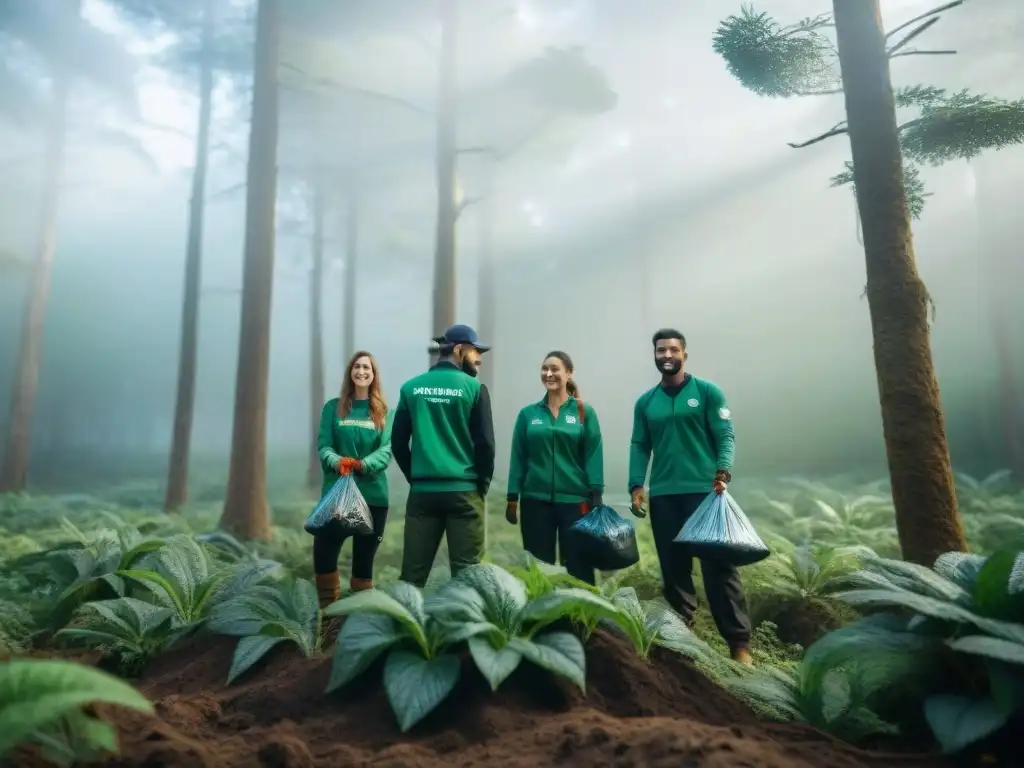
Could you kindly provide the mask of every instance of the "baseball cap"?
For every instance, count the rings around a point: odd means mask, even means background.
[[[464,324],[457,324],[448,328],[442,336],[434,337],[432,341],[441,346],[453,346],[461,344],[467,344],[472,346],[481,352],[486,352],[492,348],[488,345],[482,344],[479,340],[478,333],[471,327]]]

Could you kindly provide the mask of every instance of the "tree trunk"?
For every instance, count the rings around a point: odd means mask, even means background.
[[[322,290],[324,239],[324,200],[322,186],[319,182],[314,191],[313,208],[314,229],[311,246],[312,265],[310,275],[310,425],[313,430],[307,475],[307,486],[311,489],[319,489],[321,476],[320,460],[317,450],[317,435],[321,412],[324,402],[324,374],[322,328]]]
[[[225,503],[220,522],[222,528],[244,539],[270,539],[271,534],[266,482],[267,475],[266,422],[268,399],[269,357],[275,242],[278,116],[278,77],[281,0],[259,0],[257,13],[252,110],[247,171],[246,223],[241,304],[241,320],[230,469]]]
[[[214,70],[212,61],[214,26],[213,0],[206,0],[204,8],[199,85],[200,98],[194,168],[190,203],[182,307],[178,375],[170,463],[163,510],[169,512],[181,507],[187,502],[190,447],[194,410],[198,348],[198,328],[206,186],[214,83]]]
[[[985,278],[984,288],[996,357],[999,392],[998,418],[1003,430],[1000,442],[1000,454],[1006,457],[1007,464],[1018,477],[1024,478],[1024,405],[1021,401],[1021,388],[1018,381],[1019,361],[1018,350],[1019,342],[1014,342],[1013,328],[1018,327],[1015,297],[1020,281],[1022,244],[1017,232],[1011,231],[1016,220],[997,213],[1001,199],[988,199],[995,196],[985,162],[973,163],[975,180],[975,204],[978,214],[980,242],[979,254],[982,272]]]
[[[494,345],[497,321],[497,300],[494,247],[493,242],[493,213],[495,205],[493,198],[492,169],[486,160],[481,176],[481,197],[479,205],[478,278],[478,332],[484,343]],[[495,353],[492,349],[487,355],[480,370],[480,380],[493,394],[493,385],[496,378],[495,365]]]
[[[343,365],[347,364],[356,350],[356,325],[359,234],[358,220],[359,210],[357,193],[353,190],[349,192],[347,207],[347,238],[345,255],[343,265],[343,350]]]
[[[455,322],[457,277],[456,273],[455,236],[456,216],[455,199],[455,174],[457,143],[457,40],[458,0],[441,0],[441,41],[438,86],[438,105],[436,135],[436,160],[437,212],[433,287],[432,336],[437,336]]]
[[[11,394],[7,443],[0,485],[0,492],[22,492],[27,486],[34,409],[42,360],[45,320],[56,247],[58,220],[66,152],[66,129],[71,73],[66,65],[59,64],[54,79],[51,112],[47,129],[42,197],[39,225],[39,244],[29,283],[21,334],[19,358]],[[75,14],[80,14],[80,4],[76,4]]]
[[[905,559],[930,567],[939,553],[967,550],[958,508],[938,386],[931,356],[928,319],[929,297],[915,264],[889,65],[878,0],[832,0],[855,176],[856,193],[862,224],[867,273],[867,288],[884,433],[901,549]]]

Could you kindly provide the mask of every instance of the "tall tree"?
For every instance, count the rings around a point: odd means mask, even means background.
[[[434,264],[432,336],[438,336],[456,320],[456,224],[457,214],[455,197],[458,121],[457,37],[459,16],[459,0],[440,0],[441,43],[439,56],[435,161],[436,165],[437,209]]]
[[[0,13],[0,24],[6,34],[26,44],[39,55],[52,77],[46,117],[42,198],[40,207],[38,249],[31,268],[14,383],[11,394],[7,441],[0,481],[0,492],[21,492],[27,485],[33,419],[42,359],[45,320],[57,243],[57,233],[67,150],[69,101],[74,78],[84,77],[119,94],[121,103],[134,111],[135,95],[131,79],[135,66],[115,40],[86,22],[81,15],[81,0],[46,5],[30,3],[26,0],[11,0]],[[33,101],[34,87],[23,82],[16,69],[3,66],[4,85],[17,87],[23,100]]]
[[[887,32],[883,28],[878,0],[833,0],[833,12],[786,27],[749,7],[721,22],[713,43],[741,84],[757,94],[773,97],[844,94],[847,119],[817,138],[790,146],[805,147],[836,135],[849,135],[853,160],[832,184],[853,184],[862,227],[867,273],[867,296],[871,318],[883,427],[901,546],[905,559],[930,565],[939,553],[967,549],[958,509],[939,393],[931,354],[928,319],[930,299],[916,266],[910,224],[911,215],[920,215],[925,195],[915,162],[937,164],[1024,140],[1024,104],[923,86],[892,90],[889,59],[912,55],[947,55],[953,51],[919,50],[909,45],[939,20],[939,14],[962,3],[949,2]],[[896,108],[915,108],[919,116],[900,125]],[[822,32],[835,29],[835,45]]]
[[[321,465],[316,445],[316,434],[323,404],[325,385],[324,380],[322,302],[325,238],[325,195],[322,179],[318,178],[313,186],[311,207],[313,223],[313,230],[311,238],[311,252],[309,317],[310,355],[310,424],[314,431],[309,450],[307,473],[307,486],[311,489],[319,489],[321,476]]]
[[[342,352],[343,364],[347,362],[356,351],[356,333],[359,262],[359,202],[358,193],[354,185],[350,185],[346,193],[346,244],[343,265],[342,334],[343,343]]]
[[[258,0],[253,73],[253,90],[246,187],[246,216],[240,332],[231,456],[226,499],[220,522],[221,527],[245,539],[270,539],[271,533],[267,486],[266,422],[268,399],[270,331],[275,248],[275,221],[277,186],[278,72],[281,29],[281,0]]]

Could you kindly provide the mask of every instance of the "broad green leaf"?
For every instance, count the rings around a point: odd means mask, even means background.
[[[474,637],[469,640],[468,645],[472,657],[479,671],[488,682],[493,691],[497,691],[500,686],[515,670],[519,665],[523,657],[521,653],[507,646],[500,649],[495,649],[486,638]]]
[[[530,603],[523,612],[523,618],[538,627],[543,627],[563,618],[587,618],[594,619],[605,618],[615,621],[620,617],[620,611],[613,603],[601,596],[581,589],[571,588],[569,589],[556,589]]]
[[[398,720],[401,732],[406,732],[428,715],[451,693],[458,681],[461,671],[461,663],[458,657],[447,653],[429,660],[418,654],[405,651],[394,651],[389,655],[384,667],[384,685],[388,700]]]
[[[476,589],[458,580],[450,580],[427,595],[424,600],[425,611],[431,617],[446,623],[456,623],[479,622],[487,620],[487,603]]]
[[[994,637],[982,635],[970,635],[947,641],[947,645],[952,649],[958,652],[985,657],[1012,664],[1024,666],[1024,645]]]
[[[582,642],[575,636],[566,632],[552,632],[529,639],[517,637],[511,639],[506,647],[519,653],[530,662],[555,674],[566,678],[585,692],[586,686],[586,657]]]
[[[522,619],[522,614],[528,603],[526,587],[522,581],[504,569],[490,563],[481,563],[461,571],[456,581],[467,585],[477,592],[484,602],[486,619],[500,628],[508,637],[518,633]]]
[[[238,677],[250,669],[274,647],[287,638],[280,636],[258,635],[257,636],[243,637],[238,642],[232,661],[227,680],[228,685],[232,684]]]
[[[500,628],[488,621],[449,625],[441,624],[442,634],[440,638],[444,647],[457,644],[479,636],[486,636],[495,641],[507,639]]]
[[[989,617],[1017,622],[1024,622],[1024,597],[1013,588],[1015,581],[1021,578],[1020,574],[1024,569],[1024,553],[1014,549],[996,551],[986,561],[977,576],[973,592],[973,600],[978,612]]]
[[[143,695],[126,683],[103,671],[64,661],[15,660],[0,665],[0,754],[4,754],[35,731],[83,705],[91,703],[108,703],[152,714],[152,705]]]
[[[1007,723],[1010,715],[1000,710],[992,698],[974,698],[952,695],[934,695],[924,701],[924,713],[933,734],[945,753],[950,754],[958,752],[997,731]]]
[[[934,565],[935,572],[942,577],[956,584],[968,592],[973,592],[979,574],[987,560],[987,556],[958,552],[950,552],[939,556]]]
[[[328,606],[323,612],[329,616],[336,616],[368,613],[381,615],[390,617],[399,623],[426,654],[429,648],[423,624],[415,612],[415,602],[412,610],[382,588],[355,593]],[[410,600],[408,590],[401,590],[400,594]],[[422,595],[418,613],[422,615]],[[406,584],[417,592],[416,588]]]
[[[120,576],[140,582],[149,589],[166,606],[173,609],[181,621],[190,621],[188,606],[173,583],[164,574],[151,570],[133,570],[118,571]]]
[[[346,619],[338,635],[331,674],[326,691],[330,693],[352,681],[368,669],[380,655],[388,650],[402,639],[403,635],[394,619],[384,614],[356,613]]]
[[[943,621],[972,625],[991,635],[1015,642],[1024,644],[1024,625],[1016,624],[982,617],[959,605],[897,588],[854,590],[837,593],[836,598],[853,605],[868,607],[888,606],[893,607],[901,607],[929,617]]]

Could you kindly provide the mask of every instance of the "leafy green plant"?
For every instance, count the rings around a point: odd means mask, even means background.
[[[169,609],[129,597],[89,602],[79,607],[75,625],[67,627],[57,632],[55,637],[82,643],[90,647],[109,651],[118,654],[122,670],[128,673],[136,671],[168,646],[172,639],[171,630],[173,615]]]
[[[864,569],[843,578],[846,589],[835,596],[858,607],[903,609],[915,614],[907,626],[910,631],[963,658],[975,658],[988,679],[987,691],[980,693],[965,685],[963,694],[938,689],[927,695],[923,702],[925,718],[945,752],[956,752],[1000,730],[1024,706],[1024,553],[1006,549],[989,557],[952,552],[938,558],[934,570],[896,560],[864,559]],[[890,684],[896,686],[902,683],[894,678]],[[925,663],[918,653],[917,664]]]
[[[175,627],[179,634],[187,633],[199,627],[218,603],[237,597],[280,566],[274,562],[261,560],[241,563],[218,569],[205,549],[190,536],[177,535],[167,539],[165,546],[143,565],[149,567],[118,571],[117,576],[135,581],[148,588],[157,604],[169,608],[173,614]]]
[[[257,585],[243,594],[219,604],[213,609],[207,622],[207,629],[213,632],[240,638],[234,654],[227,681],[229,685],[251,668],[273,648],[285,641],[295,644],[307,659],[319,650],[319,610],[316,589],[311,582],[299,579],[289,584]]]
[[[92,536],[86,535],[65,519],[62,524],[82,545],[77,548],[68,548],[49,553],[45,562],[55,576],[67,585],[59,595],[52,613],[52,624],[55,628],[64,626],[78,605],[89,600],[124,596],[127,590],[122,574],[134,567],[143,557],[164,547],[165,543],[162,539],[146,539],[134,528],[121,524],[113,531],[107,530]]]
[[[382,655],[387,654],[384,669],[384,685],[389,702],[403,732],[411,728],[439,705],[453,690],[461,674],[460,658],[447,650],[457,640],[447,627],[428,615],[421,590],[403,581],[351,595],[331,605],[323,612],[329,616],[347,616],[337,639],[335,654],[327,691],[331,692],[352,681],[364,672]]]
[[[828,634],[809,648],[800,664],[793,671],[764,666],[745,673],[737,669],[735,676],[721,680],[728,689],[771,718],[804,722],[848,740],[859,741],[874,734],[895,732],[895,726],[882,720],[873,709],[879,697],[897,678],[905,681],[927,669],[922,653],[936,648],[929,638],[906,631],[906,620],[884,614],[867,618]]]
[[[679,653],[693,660],[707,662],[716,654],[711,647],[693,633],[679,616],[665,605],[652,601],[641,602],[632,586],[616,589],[610,601],[618,613],[604,618],[603,623],[624,632],[633,644],[639,657],[645,660],[649,659],[652,649],[657,646]]]
[[[104,672],[67,661],[15,659],[0,665],[0,757],[7,755],[21,743],[39,744],[45,756],[61,765],[91,761],[106,752],[116,753],[118,748],[116,732],[109,724],[85,714],[78,708],[91,703],[107,703],[151,714],[152,706],[141,694],[126,683]]]

